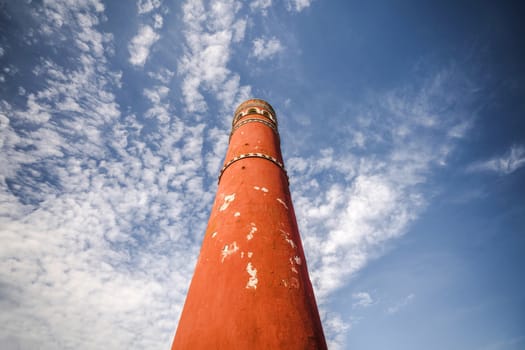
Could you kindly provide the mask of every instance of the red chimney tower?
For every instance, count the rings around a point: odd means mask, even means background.
[[[220,172],[218,189],[198,260],[171,349],[265,349],[326,349],[326,343],[311,283],[309,278],[304,254],[289,190],[288,180],[281,154],[276,115],[271,105],[261,99],[251,99],[242,103],[235,112],[229,146],[224,165]]]

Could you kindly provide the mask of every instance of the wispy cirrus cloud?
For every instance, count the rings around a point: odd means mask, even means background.
[[[352,294],[352,299],[356,301],[351,305],[354,307],[362,307],[364,308],[369,306],[373,304],[375,302],[374,301],[368,292],[360,292]]]
[[[411,303],[415,297],[415,294],[411,293],[404,298],[402,300],[387,308],[386,312],[391,315],[397,313]]]
[[[313,0],[287,0],[287,7],[288,11],[300,12],[307,8],[311,5],[312,1]]]
[[[345,130],[343,125],[338,125],[338,150],[329,147],[310,157],[293,157],[287,161],[300,224],[313,282],[318,296],[323,303],[330,294],[345,284],[348,279],[380,253],[385,244],[405,233],[410,223],[417,219],[426,204],[426,195],[421,186],[432,176],[433,169],[444,165],[456,142],[461,137],[458,132],[450,133],[465,124],[464,109],[472,98],[468,81],[464,83],[456,68],[438,72],[420,82],[417,88],[402,87],[380,94],[369,96],[370,100],[367,105],[376,108],[355,109],[356,118],[351,129]],[[382,149],[375,157],[361,155],[355,149]],[[356,131],[362,135],[358,145],[350,138]]]
[[[525,146],[521,145],[512,145],[505,154],[482,161],[476,162],[471,164],[467,167],[467,171],[474,172],[492,172],[501,175],[508,175],[516,171],[525,165]]]

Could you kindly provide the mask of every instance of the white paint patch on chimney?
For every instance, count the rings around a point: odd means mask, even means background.
[[[246,286],[247,289],[256,289],[257,287],[258,280],[257,277],[257,269],[256,269],[252,266],[251,262],[249,262],[246,267],[246,270],[250,277]]]
[[[257,228],[254,223],[251,223],[251,227],[252,226],[250,231],[246,237],[248,241],[249,240],[253,239],[254,235],[254,234],[257,230]]]
[[[298,256],[294,256],[295,263],[298,265],[301,265],[302,262],[300,257]]]
[[[280,228],[281,235],[285,240],[292,248],[296,249],[296,245],[294,241],[288,237],[291,235],[285,231],[281,229]]]
[[[284,206],[287,210],[289,209],[285,202],[281,199],[279,198],[277,198],[277,201]]]
[[[223,211],[227,209],[230,204],[235,198],[235,193],[234,193],[230,195],[226,195],[224,198],[224,202],[219,209],[221,211]]]
[[[222,261],[220,262],[224,262],[225,258],[226,258],[235,253],[240,249],[235,241],[229,245],[225,245],[221,253],[222,255]]]

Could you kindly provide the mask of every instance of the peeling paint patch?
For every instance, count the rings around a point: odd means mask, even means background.
[[[254,223],[251,223],[251,229],[247,236],[246,235],[247,240],[249,240],[253,239],[254,235],[254,234],[257,230],[257,228]]]
[[[285,202],[281,198],[277,198],[277,201],[284,206],[287,210],[289,209]]]
[[[225,245],[221,252],[222,256],[222,261],[220,262],[224,262],[225,259],[231,255],[235,253],[240,249],[235,241],[229,245]]]
[[[255,269],[251,263],[252,262],[249,262],[246,267],[246,270],[250,277],[247,283],[245,288],[250,289],[256,289],[257,287],[258,280],[257,277],[257,269]]]
[[[241,252],[241,258],[244,258],[244,252]]]
[[[254,186],[253,188],[256,190],[260,190],[266,193],[270,192],[269,191],[268,189],[264,187]]]
[[[217,234],[217,232],[213,232],[211,236],[213,238],[215,238]]]
[[[234,215],[235,217],[239,217],[241,215],[240,212],[236,212]]]
[[[230,204],[235,198],[235,193],[231,194],[224,197],[224,202],[219,209],[221,211],[223,211],[227,209]]]
[[[294,241],[293,240],[289,238],[290,234],[281,229],[280,228],[281,235],[286,242],[294,249],[296,249],[296,245]]]
[[[294,256],[294,260],[297,265],[301,265],[302,263],[301,258],[298,256]]]
[[[291,267],[291,271],[297,274],[299,274],[299,273],[295,265],[301,265],[301,260],[299,256],[293,256],[295,257],[290,257],[289,260]]]
[[[299,289],[300,285],[299,279],[295,277],[291,277],[289,281],[285,279],[282,279],[281,281],[281,285],[282,285],[286,288],[292,288]]]
[[[248,252],[247,254],[248,258],[252,258],[253,254],[253,252]]]

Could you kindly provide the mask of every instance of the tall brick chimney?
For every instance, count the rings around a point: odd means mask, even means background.
[[[223,167],[220,172],[218,189],[198,260],[171,349],[265,349],[326,349],[326,343],[307,267],[289,190],[288,179],[281,154],[276,115],[271,105],[261,99],[251,99],[242,103],[235,112],[233,120],[229,146]]]

